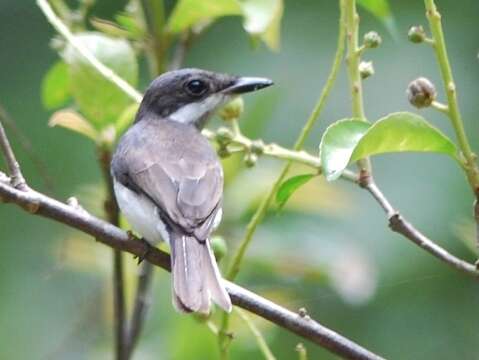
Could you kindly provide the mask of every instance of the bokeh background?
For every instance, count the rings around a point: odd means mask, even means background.
[[[454,271],[388,229],[384,214],[367,193],[350,184],[315,179],[293,196],[283,212],[271,211],[257,232],[237,282],[293,310],[305,307],[316,320],[389,359],[477,359],[479,300],[479,285],[475,280]],[[90,238],[48,220],[30,216],[10,204],[0,206],[0,359],[111,359],[112,341],[110,251]],[[272,77],[277,86],[247,98],[242,127],[247,135],[290,146],[311,110],[328,73],[335,47],[338,14],[336,1],[286,0],[280,52],[274,53],[262,46],[253,48],[237,17],[225,18],[215,23],[193,46],[187,58],[186,65],[233,73]],[[51,114],[42,107],[40,96],[41,79],[58,57],[48,44],[54,33],[33,1],[0,0],[0,101],[14,120],[16,126],[31,142],[35,156],[42,160],[51,184],[47,182],[10,128],[11,139],[30,184],[62,200],[75,195],[86,208],[100,214],[99,200],[104,192],[92,143],[66,130],[46,126]],[[450,159],[437,155],[402,154],[382,156],[372,159],[377,182],[397,208],[431,238],[459,256],[474,262],[475,256],[466,241],[470,240],[472,196],[462,172]],[[376,29],[383,37],[383,46],[364,55],[375,62],[376,75],[364,82],[366,114],[372,121],[390,112],[402,110],[414,111],[407,102],[405,90],[410,80],[425,75],[440,87],[440,76],[430,47],[410,44],[405,36],[410,25],[426,23],[422,1],[390,1],[398,33],[393,37],[379,21],[361,9],[361,33]],[[158,269],[155,282],[155,299],[135,358],[142,359],[217,359],[216,338],[195,318],[175,314],[170,303],[169,275]],[[473,0],[453,1],[437,1],[443,15],[445,31],[466,126],[473,148],[478,150],[478,133],[479,33],[477,29],[479,3]],[[238,157],[225,163],[228,181],[225,193],[225,219],[219,233],[226,238],[231,252],[244,233],[244,228],[260,198],[280,169],[281,162],[262,158],[254,169],[246,169]],[[327,124],[350,115],[346,73],[344,68],[306,148],[316,154],[320,138]],[[264,321],[255,319],[277,359],[296,359],[295,345],[302,340]],[[252,335],[236,316],[232,322],[236,335],[232,348],[232,359],[262,359]],[[99,17],[108,18],[124,7],[124,1],[99,0],[92,11]],[[447,119],[428,109],[420,113],[452,137]],[[331,359],[336,357],[305,341],[311,359]],[[129,281],[133,279],[137,266],[129,259]],[[142,69],[142,90],[149,81],[146,70]]]

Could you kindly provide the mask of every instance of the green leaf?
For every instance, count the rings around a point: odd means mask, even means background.
[[[276,197],[276,201],[279,209],[283,208],[286,203],[293,193],[315,176],[317,174],[305,174],[301,175],[294,176],[283,182],[277,192]]]
[[[283,0],[241,0],[240,2],[244,16],[244,27],[247,32],[256,37],[256,36],[262,39],[271,50],[279,50],[280,38],[280,26],[284,8]]]
[[[389,5],[388,0],[358,0],[358,4],[368,11],[382,22],[384,25],[393,36],[396,36],[397,32],[396,24]]]
[[[183,31],[200,22],[204,22],[219,17],[230,15],[241,15],[241,8],[237,0],[232,0],[180,0],[175,7],[169,19],[167,27],[168,30],[173,33],[178,33]]]
[[[65,104],[71,98],[70,89],[70,84],[68,70],[68,66],[62,61],[58,61],[51,67],[44,77],[42,83],[42,89],[41,94],[44,107],[50,110],[53,109],[58,108]]]
[[[91,25],[97,30],[107,35],[114,37],[131,37],[129,32],[127,30],[123,29],[113,22],[106,20],[98,18],[91,18],[90,21]]]
[[[86,59],[69,45],[63,53],[64,58],[69,67],[71,89],[74,99],[80,110],[96,129],[100,129],[110,124],[114,124],[120,114],[132,101],[125,93],[95,70]],[[129,43],[122,39],[112,38],[100,33],[89,32],[76,35],[77,39],[101,62],[133,86],[137,86],[138,78],[138,64],[133,50]]]
[[[363,120],[355,119],[343,119],[334,123],[327,128],[321,140],[320,147],[320,156],[323,173],[328,181],[334,180],[339,177],[350,161],[350,158],[356,146],[371,125]]]
[[[98,139],[99,134],[86,119],[76,112],[72,110],[61,110],[54,113],[50,119],[48,124],[50,127],[59,126],[63,127],[72,131],[83,135],[95,141]]]
[[[135,39],[140,39],[144,37],[146,32],[144,25],[140,23],[137,19],[137,17],[132,14],[122,12],[114,16],[117,23],[124,29],[129,32],[130,36]]]
[[[418,115],[406,112],[399,112],[390,114],[373,124],[357,144],[351,156],[350,163],[365,157],[377,154],[396,152],[434,152],[448,155],[457,160],[457,149],[454,143],[438,129],[429,124],[425,119]]]

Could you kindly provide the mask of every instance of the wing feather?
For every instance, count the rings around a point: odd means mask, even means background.
[[[223,174],[221,166],[214,151],[206,139],[193,127],[182,124],[163,120],[161,121],[142,121],[134,125],[124,137],[117,150],[118,158],[123,164],[113,165],[113,169],[127,173],[128,179],[157,205],[160,210],[176,225],[188,233],[195,233],[202,241],[209,235],[214,218],[221,205],[223,182]]]

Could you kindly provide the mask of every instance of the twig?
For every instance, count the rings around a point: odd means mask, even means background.
[[[150,247],[144,242],[133,239],[124,231],[115,226],[93,216],[85,211],[81,211],[42,194],[32,190],[22,191],[16,189],[4,182],[0,182],[0,197],[7,202],[12,202],[25,209],[29,209],[34,205],[36,210],[35,214],[51,219],[77,229],[94,237],[99,242],[118,250],[130,253],[136,256],[142,256],[146,254],[145,260],[170,272],[170,259],[168,254],[154,247]],[[226,288],[234,304],[260,316],[300,336],[313,342],[346,359],[365,359],[378,360],[382,358],[313,320],[304,318],[231,282],[225,281]]]
[[[434,46],[433,47],[439,66],[447,99],[446,111],[444,111],[449,118],[456,134],[461,151],[464,157],[464,164],[463,168],[466,173],[468,180],[476,198],[474,205],[474,216],[476,223],[476,240],[479,249],[479,212],[477,208],[477,201],[479,198],[479,169],[476,161],[476,157],[471,148],[465,132],[464,126],[457,98],[457,91],[452,72],[448,56],[441,20],[441,16],[437,9],[434,0],[425,0],[426,15],[428,20]]]
[[[139,277],[138,275],[136,294],[134,302],[134,306],[130,323],[128,334],[128,356],[131,357],[139,338],[149,306],[151,302],[151,295],[152,281],[154,272],[154,268],[151,263],[145,262],[141,264]]]
[[[479,197],[479,170],[475,160],[475,156],[471,148],[465,132],[464,126],[457,98],[457,91],[452,72],[447,52],[441,21],[441,16],[437,9],[434,0],[425,0],[426,15],[428,20],[431,33],[434,44],[433,48],[438,62],[447,98],[448,115],[455,131],[461,151],[464,156],[466,164],[465,169],[471,186],[476,196]]]
[[[2,119],[5,126],[17,139],[19,144],[25,152],[32,162],[39,174],[43,180],[45,188],[50,192],[53,192],[54,188],[54,182],[51,176],[48,174],[46,165],[34,150],[30,141],[20,129],[5,108],[0,103],[0,119]]]
[[[128,344],[126,326],[126,310],[124,288],[124,269],[122,252],[118,250],[113,250],[113,285],[114,319],[116,358],[119,360],[128,360]],[[104,207],[105,213],[108,221],[115,226],[119,226],[119,210],[114,193],[112,180],[110,173],[111,152],[109,148],[100,146],[98,150],[98,160],[107,190],[107,196],[105,200]]]
[[[359,24],[359,16],[357,12],[356,0],[341,0],[340,5],[344,10],[345,16],[344,26],[346,27],[347,37],[347,61],[348,77],[350,86],[352,109],[352,117],[367,121],[364,109],[362,82],[359,67],[361,59],[361,53],[359,45],[358,47]],[[371,176],[372,171],[370,161],[368,158],[358,160],[357,164],[360,170],[360,178],[363,177]]]
[[[0,120],[0,149],[3,153],[8,170],[8,173],[10,176],[11,185],[18,189],[24,190],[28,190],[27,186],[19,165],[14,154],[2,123]]]
[[[182,35],[178,42],[176,46],[169,66],[169,70],[176,70],[180,68],[184,62],[187,52],[191,45],[194,35],[192,32],[188,31],[188,32]]]
[[[263,355],[266,360],[276,360],[276,358],[273,354],[260,331],[249,317],[245,312],[237,308],[235,308],[236,313],[239,315],[242,320],[246,323],[250,330],[253,334]]]
[[[112,70],[99,61],[72,33],[68,28],[54,12],[49,4],[47,0],[37,0],[37,4],[53,27],[71,44],[73,48],[79,52],[92,66],[95,69],[103,76],[121,89],[133,100],[137,102],[141,102],[142,96],[138,91],[127,82],[119,76]]]
[[[275,143],[263,144],[262,155],[268,156],[279,159],[291,161],[309,166],[321,172],[321,163],[320,158],[309,153],[303,150],[294,151],[281,146]],[[229,145],[238,146],[236,149],[229,147],[228,149],[231,153],[242,152],[246,151],[252,147],[253,142],[254,141],[244,136],[240,131],[236,131]],[[358,176],[353,172],[347,169],[342,173],[342,178],[349,181],[356,182],[358,181]],[[210,140],[215,141],[216,137],[214,132],[207,129],[203,129],[202,134]]]
[[[474,265],[460,259],[450,253],[446,250],[435,243],[424,235],[418,230],[395,210],[388,200],[377,186],[372,180],[363,186],[374,198],[381,206],[387,215],[391,230],[402,235],[440,260],[452,267],[473,276],[474,277],[479,278],[479,271]]]
[[[142,9],[145,22],[148,32],[151,36],[148,40],[148,54],[153,63],[150,66],[151,71],[154,75],[158,75],[164,72],[166,68],[165,62],[167,52],[169,45],[169,38],[165,31],[165,12],[163,0],[141,0]]]

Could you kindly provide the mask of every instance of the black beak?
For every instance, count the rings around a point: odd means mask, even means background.
[[[233,84],[224,89],[223,93],[230,95],[241,94],[254,91],[273,85],[273,81],[269,79],[265,78],[255,77],[238,77],[233,83]]]

